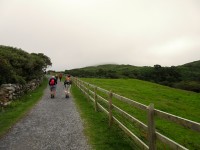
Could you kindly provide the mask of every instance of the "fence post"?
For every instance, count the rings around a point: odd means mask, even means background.
[[[78,88],[78,78],[76,78],[76,83]]]
[[[79,79],[77,77],[77,87],[80,88],[79,83]]]
[[[89,82],[87,86],[88,90],[87,93],[88,91],[88,96],[90,94],[89,91]]]
[[[78,86],[81,90],[81,83],[79,79],[78,82]]]
[[[149,146],[149,150],[155,150],[156,148],[156,140],[155,131],[155,127],[154,112],[154,104],[150,104],[148,107],[148,132]]]
[[[77,85],[77,77],[73,78],[76,80],[74,80],[76,87]]]
[[[82,82],[83,81],[79,80],[79,87],[84,94],[86,94],[82,91],[85,91],[83,89]]]
[[[75,84],[78,88],[78,81],[76,76],[75,79]]]
[[[88,101],[90,101],[90,97],[89,88],[89,82],[86,87],[87,87],[86,93],[88,93]]]
[[[98,111],[97,100],[97,87],[95,87],[94,90],[94,94],[95,106],[95,111]]]
[[[111,126],[113,121],[112,112],[112,97],[113,95],[111,90],[109,93],[109,126]]]

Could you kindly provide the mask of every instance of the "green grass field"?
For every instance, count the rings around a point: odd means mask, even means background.
[[[200,94],[192,92],[171,88],[152,83],[139,80],[131,79],[102,79],[84,78],[83,80],[88,82],[92,84],[108,90],[112,90],[113,92],[129,98],[139,102],[146,105],[153,103],[155,108],[178,116],[198,122],[200,122]],[[173,140],[186,147],[190,149],[200,149],[200,133],[190,130],[171,122],[162,119],[156,118],[156,130]],[[147,122],[147,117],[146,113],[141,111],[129,105],[113,99],[113,103],[140,120],[146,124]],[[121,118],[122,122],[127,126],[134,132],[142,139],[146,142],[144,138],[146,137],[134,126]],[[170,149],[165,145],[158,142],[159,149]]]
[[[25,95],[21,97],[21,98],[14,101],[6,108],[5,109],[0,111],[0,137],[1,137],[6,133],[7,133],[12,126],[23,117],[24,117],[29,110],[39,101],[43,94],[43,92],[47,85],[47,79],[45,78],[42,84],[35,90],[31,92],[29,92]]]

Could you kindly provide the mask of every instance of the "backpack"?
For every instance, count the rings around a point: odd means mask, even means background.
[[[72,80],[71,82],[70,78],[67,78],[64,82],[65,88],[67,84],[68,85],[72,84]]]
[[[55,85],[55,80],[53,79],[50,80],[50,85]]]

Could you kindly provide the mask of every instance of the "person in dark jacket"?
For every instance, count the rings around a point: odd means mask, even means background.
[[[55,78],[58,82],[58,74],[57,75],[56,73]]]

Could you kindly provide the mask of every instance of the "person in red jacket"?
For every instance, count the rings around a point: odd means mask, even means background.
[[[55,77],[53,75],[49,80],[50,91],[51,97],[52,98],[54,98],[56,94],[56,87],[57,81]]]

